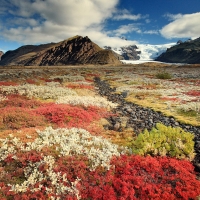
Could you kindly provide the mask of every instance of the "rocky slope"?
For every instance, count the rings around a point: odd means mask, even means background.
[[[200,62],[200,37],[194,40],[189,40],[185,42],[178,43],[178,44],[168,49],[167,50],[167,51],[159,56],[156,60],[157,61],[175,63],[182,63],[195,64],[199,64]]]
[[[0,59],[1,61],[1,57],[2,57],[4,53],[1,51],[0,52]]]
[[[118,48],[113,48],[109,46],[106,46],[103,48],[107,49],[112,50],[118,58],[120,60],[139,60],[140,58],[139,54],[142,52],[138,51],[138,49],[136,45],[128,45],[130,46],[126,46]]]
[[[0,60],[0,65],[8,65],[35,66],[57,65],[92,64],[122,64],[115,55],[110,50],[106,50],[101,48],[90,40],[87,36],[85,37],[80,36],[76,36],[63,41],[57,43],[53,43],[35,46],[36,45],[29,45],[23,46],[13,51],[9,51],[4,54],[1,61]]]

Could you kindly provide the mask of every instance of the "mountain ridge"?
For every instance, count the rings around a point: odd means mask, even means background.
[[[196,64],[200,64],[200,36],[199,38],[192,40],[188,40],[184,42],[180,42],[176,45],[172,47],[167,49],[167,51],[159,56],[155,59],[157,61],[175,63],[179,63]]]
[[[37,45],[26,45],[19,48],[15,50],[6,52],[2,57],[0,64],[4,66],[6,65],[10,66],[14,65],[29,66],[39,66],[66,65],[89,64],[121,64],[117,57],[111,51],[102,49],[96,44],[90,40],[86,35],[86,37],[78,36],[78,35],[56,43],[52,43]]]
[[[117,64],[128,63],[128,61],[146,61],[144,62],[153,61],[158,61],[172,63],[181,63],[196,64],[200,63],[200,38],[193,40],[187,40],[186,42],[178,41],[177,43],[173,43],[158,45],[142,44],[130,45],[117,48],[113,48],[110,46],[104,46],[104,49],[103,49],[93,42],[87,37],[78,36],[78,35],[56,43],[52,43],[36,45],[28,45],[22,46],[15,50],[8,51],[4,54],[0,55],[0,65],[4,66],[8,65],[9,66],[15,65],[20,66],[29,66],[68,65],[76,65],[95,64],[93,65]]]

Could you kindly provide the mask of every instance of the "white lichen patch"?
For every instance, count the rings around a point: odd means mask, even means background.
[[[1,91],[5,93],[6,94],[17,94],[24,95],[31,98],[32,97],[44,99],[56,99],[63,96],[72,95],[76,95],[76,93],[74,90],[67,88],[57,86],[41,85],[39,86],[31,84],[24,84],[26,85],[12,86],[2,86],[0,87]]]
[[[194,111],[198,113],[200,113],[200,102],[190,102],[188,103],[182,104],[177,107],[177,108],[182,110],[186,112],[189,111]]]
[[[126,150],[126,148],[119,147],[118,145],[112,143],[106,139],[101,137],[93,136],[87,131],[83,129],[74,128],[68,129],[64,128],[54,129],[52,127],[48,127],[43,131],[37,131],[39,137],[32,142],[22,143],[17,137],[11,138],[1,139],[0,157],[0,161],[5,159],[9,154],[14,154],[18,151],[25,151],[25,152],[33,150],[40,151],[45,147],[51,147],[55,146],[57,151],[60,156],[67,156],[80,155],[87,156],[91,164],[90,169],[93,170],[98,166],[104,167],[108,169],[110,168],[110,159],[114,156],[118,156]]]
[[[88,96],[81,96],[69,95],[67,96],[59,97],[56,101],[57,104],[67,104],[76,105],[93,106],[109,108],[114,108],[118,105],[115,103],[113,103],[102,97],[94,96],[96,97]]]

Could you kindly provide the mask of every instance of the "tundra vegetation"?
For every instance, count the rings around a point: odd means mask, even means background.
[[[94,78],[98,77],[109,83],[111,87],[117,90],[112,93],[120,94],[126,91],[125,100],[161,112],[167,116],[173,116],[178,122],[196,126],[200,125],[200,73],[199,68],[185,68],[177,66],[163,67],[151,66],[128,66],[104,67],[100,66],[90,67],[54,67],[26,68],[0,69],[0,191],[0,199],[4,200],[11,199],[39,199],[43,200],[52,199],[112,199],[196,199],[200,198],[200,182],[192,162],[196,153],[194,147],[194,135],[178,127],[166,126],[160,123],[150,130],[145,130],[138,134],[125,127],[121,130],[109,129],[104,128],[109,124],[108,118],[117,115],[112,109],[118,107],[118,103],[109,101],[105,96],[100,96],[94,82]]]

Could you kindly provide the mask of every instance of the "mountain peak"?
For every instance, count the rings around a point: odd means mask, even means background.
[[[47,65],[68,65],[73,64],[71,65],[78,64],[119,64],[121,63],[115,55],[110,51],[105,50],[101,48],[96,44],[91,41],[87,36],[83,37],[78,35],[65,40],[58,43],[53,43],[42,45],[34,46],[36,45],[27,45],[19,48],[13,51],[8,51],[2,58],[0,65],[32,65],[38,66]]]

